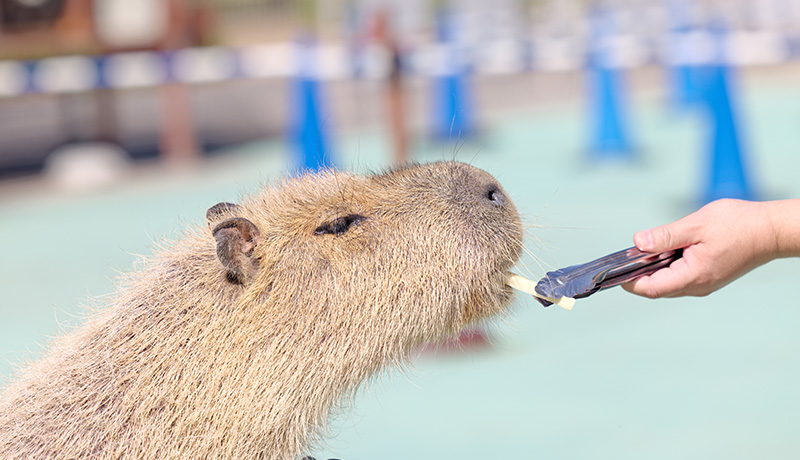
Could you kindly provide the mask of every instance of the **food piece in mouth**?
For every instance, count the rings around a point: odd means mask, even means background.
[[[575,299],[570,297],[561,297],[556,299],[544,296],[536,292],[535,289],[537,283],[514,273],[509,273],[506,279],[506,284],[513,288],[529,294],[535,297],[546,300],[567,310],[571,310],[575,304]]]

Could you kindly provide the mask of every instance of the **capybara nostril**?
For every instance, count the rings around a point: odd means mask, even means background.
[[[487,189],[483,197],[487,200],[493,205],[497,207],[501,207],[505,206],[507,200],[504,194],[496,184],[492,184],[487,187]]]

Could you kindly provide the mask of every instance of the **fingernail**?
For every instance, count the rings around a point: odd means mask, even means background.
[[[637,248],[644,251],[652,247],[653,241],[651,232],[649,230],[645,230],[637,233],[635,239],[637,244]]]

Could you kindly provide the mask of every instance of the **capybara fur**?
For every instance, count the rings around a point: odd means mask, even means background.
[[[150,258],[143,269],[130,276],[110,305],[91,315],[83,325],[59,338],[41,359],[28,366],[0,395],[0,459],[299,459],[319,436],[331,411],[341,399],[351,397],[363,381],[386,365],[401,364],[410,352],[427,342],[445,338],[507,307],[513,295],[503,278],[521,253],[522,230],[517,210],[495,179],[487,173],[456,161],[403,167],[368,177],[328,171],[293,177],[235,204],[221,203],[209,209],[205,222]]]

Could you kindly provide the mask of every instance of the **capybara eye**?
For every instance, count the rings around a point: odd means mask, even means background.
[[[366,219],[364,216],[357,214],[353,214],[335,219],[324,223],[315,229],[314,234],[317,235],[333,234],[338,236],[345,233],[353,226],[361,223]]]

